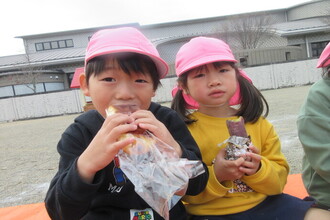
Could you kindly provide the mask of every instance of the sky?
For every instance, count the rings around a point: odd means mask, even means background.
[[[37,34],[71,30],[131,23],[138,23],[141,25],[154,24],[203,18],[213,17],[259,11],[288,8],[312,0],[287,0],[283,1],[247,0],[232,0],[228,2],[221,0],[27,0],[11,0],[9,1],[1,1],[0,5],[1,9],[0,18],[0,56],[6,56],[24,53],[23,41],[18,36],[32,35]]]

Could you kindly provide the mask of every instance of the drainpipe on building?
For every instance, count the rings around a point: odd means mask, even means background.
[[[308,58],[312,57],[310,55],[310,48],[308,40],[308,38],[309,37],[305,36],[305,41],[307,54],[307,58]]]

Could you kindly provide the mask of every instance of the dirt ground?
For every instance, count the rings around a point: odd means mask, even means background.
[[[0,169],[1,173],[0,178],[0,207],[5,207],[31,203],[42,202],[49,185],[50,181],[55,174],[57,169],[59,157],[56,150],[57,143],[62,133],[78,114],[53,117],[4,123],[0,123]],[[282,150],[287,158],[291,168],[290,173],[301,173],[301,160],[303,152],[297,136],[296,121],[297,114],[310,86],[303,86],[297,87],[263,91],[263,93],[269,103],[270,111],[268,118],[274,125],[276,130],[280,137],[282,144]]]

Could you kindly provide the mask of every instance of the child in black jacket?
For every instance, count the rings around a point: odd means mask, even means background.
[[[134,190],[134,186],[121,170],[116,156],[119,150],[134,142],[132,138],[120,139],[121,135],[129,132],[133,132],[139,128],[149,131],[158,138],[167,144],[173,147],[179,156],[191,160],[201,160],[201,154],[194,140],[190,134],[185,124],[172,109],[150,102],[161,80],[168,72],[168,65],[160,58],[156,49],[144,35],[134,28],[125,27],[123,28],[101,30],[94,34],[88,45],[85,60],[85,71],[80,77],[81,88],[85,95],[91,97],[96,110],[91,110],[81,115],[67,128],[58,144],[58,151],[60,155],[59,170],[51,182],[45,201],[47,210],[52,219],[66,219],[70,220],[79,219],[135,219],[136,213],[148,213],[148,217],[153,216],[153,219],[162,219]],[[208,179],[208,173],[206,172],[190,180],[185,194],[189,195],[196,195],[204,189]],[[116,113],[107,117],[105,111],[110,105],[136,105],[140,109],[130,114]],[[183,204],[179,201],[170,211],[170,219],[182,220],[187,218]]]

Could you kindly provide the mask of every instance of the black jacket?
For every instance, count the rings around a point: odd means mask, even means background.
[[[46,207],[49,214],[52,219],[65,219],[69,220],[82,219],[114,219],[126,220],[130,219],[130,209],[136,209],[140,210],[151,207],[134,191],[134,185],[127,179],[123,179],[121,175],[116,175],[114,161],[96,174],[92,184],[88,184],[82,181],[78,174],[76,166],[77,159],[90,143],[101,127],[105,119],[95,110],[91,110],[77,117],[74,122],[67,128],[59,142],[57,148],[60,155],[59,170],[51,182],[50,186],[45,199]],[[155,116],[160,121],[166,126],[174,138],[181,146],[183,152],[182,157],[192,160],[202,160],[200,151],[185,124],[173,110],[155,103],[152,103],[149,109]],[[208,178],[206,166],[204,165],[206,172],[190,180],[186,194],[191,195],[195,195],[201,192],[205,188]],[[186,213],[182,202],[178,202],[170,211],[170,219],[180,220],[186,218]],[[156,220],[162,218],[154,211],[154,216]]]

